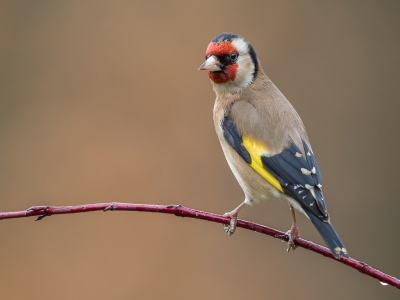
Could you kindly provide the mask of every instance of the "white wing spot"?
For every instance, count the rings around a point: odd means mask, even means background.
[[[310,191],[315,199],[317,199],[314,188],[314,187],[313,185],[310,189]]]
[[[306,198],[306,196],[303,196],[302,199]]]
[[[314,204],[314,202],[310,203],[310,206],[313,206]]]
[[[306,183],[305,188],[310,189],[314,188],[315,187],[308,184],[307,185]]]
[[[316,168],[314,166],[311,171],[311,173],[316,174]]]
[[[300,169],[303,174],[306,175],[311,175],[312,172],[304,168],[302,168]]]
[[[295,155],[297,157],[302,157],[302,154],[298,152],[296,152]]]
[[[305,190],[300,190],[299,189],[298,194],[300,194]]]
[[[317,187],[321,189],[322,188],[322,184],[317,184]]]
[[[311,153],[309,152],[306,153],[308,154],[306,155],[311,156]]]

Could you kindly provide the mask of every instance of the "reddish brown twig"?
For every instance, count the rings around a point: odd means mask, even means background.
[[[65,214],[78,213],[103,210],[104,211],[112,210],[133,211],[156,212],[177,215],[175,216],[187,217],[205,220],[223,224],[230,224],[230,219],[221,215],[196,210],[179,205],[156,205],[142,204],[120,203],[100,203],[74,206],[35,206],[30,208],[25,211],[9,212],[0,213],[0,220],[7,219],[37,216],[36,221],[43,219],[44,217],[59,214]],[[329,249],[309,241],[297,237],[295,244],[300,247],[307,249],[340,262],[374,278],[378,279],[381,283],[388,284],[400,289],[400,280],[371,267],[364,263],[351,258],[345,258],[341,257],[340,260],[336,260]],[[287,240],[285,233],[272,228],[247,221],[242,220],[238,220],[237,226],[246,229],[259,232],[283,240]]]

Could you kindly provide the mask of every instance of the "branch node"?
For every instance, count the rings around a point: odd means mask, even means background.
[[[29,207],[26,211],[26,213],[33,212],[42,211],[46,212],[50,207],[51,206],[33,206]]]
[[[357,261],[364,267],[362,268],[368,267],[368,264],[364,262],[360,261]]]
[[[282,241],[283,242],[287,240],[288,239],[288,235],[286,233],[284,234],[275,234],[274,237],[275,238],[281,239]]]

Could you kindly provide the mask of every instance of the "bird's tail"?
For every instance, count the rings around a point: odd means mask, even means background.
[[[328,247],[334,256],[339,260],[340,256],[349,257],[346,249],[344,245],[336,232],[334,228],[329,222],[325,222],[310,212],[307,212],[307,214],[318,231],[322,237]]]

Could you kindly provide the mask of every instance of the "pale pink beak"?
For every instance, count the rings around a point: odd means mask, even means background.
[[[220,65],[218,60],[215,56],[211,55],[199,68],[198,70],[216,71],[221,71]]]

